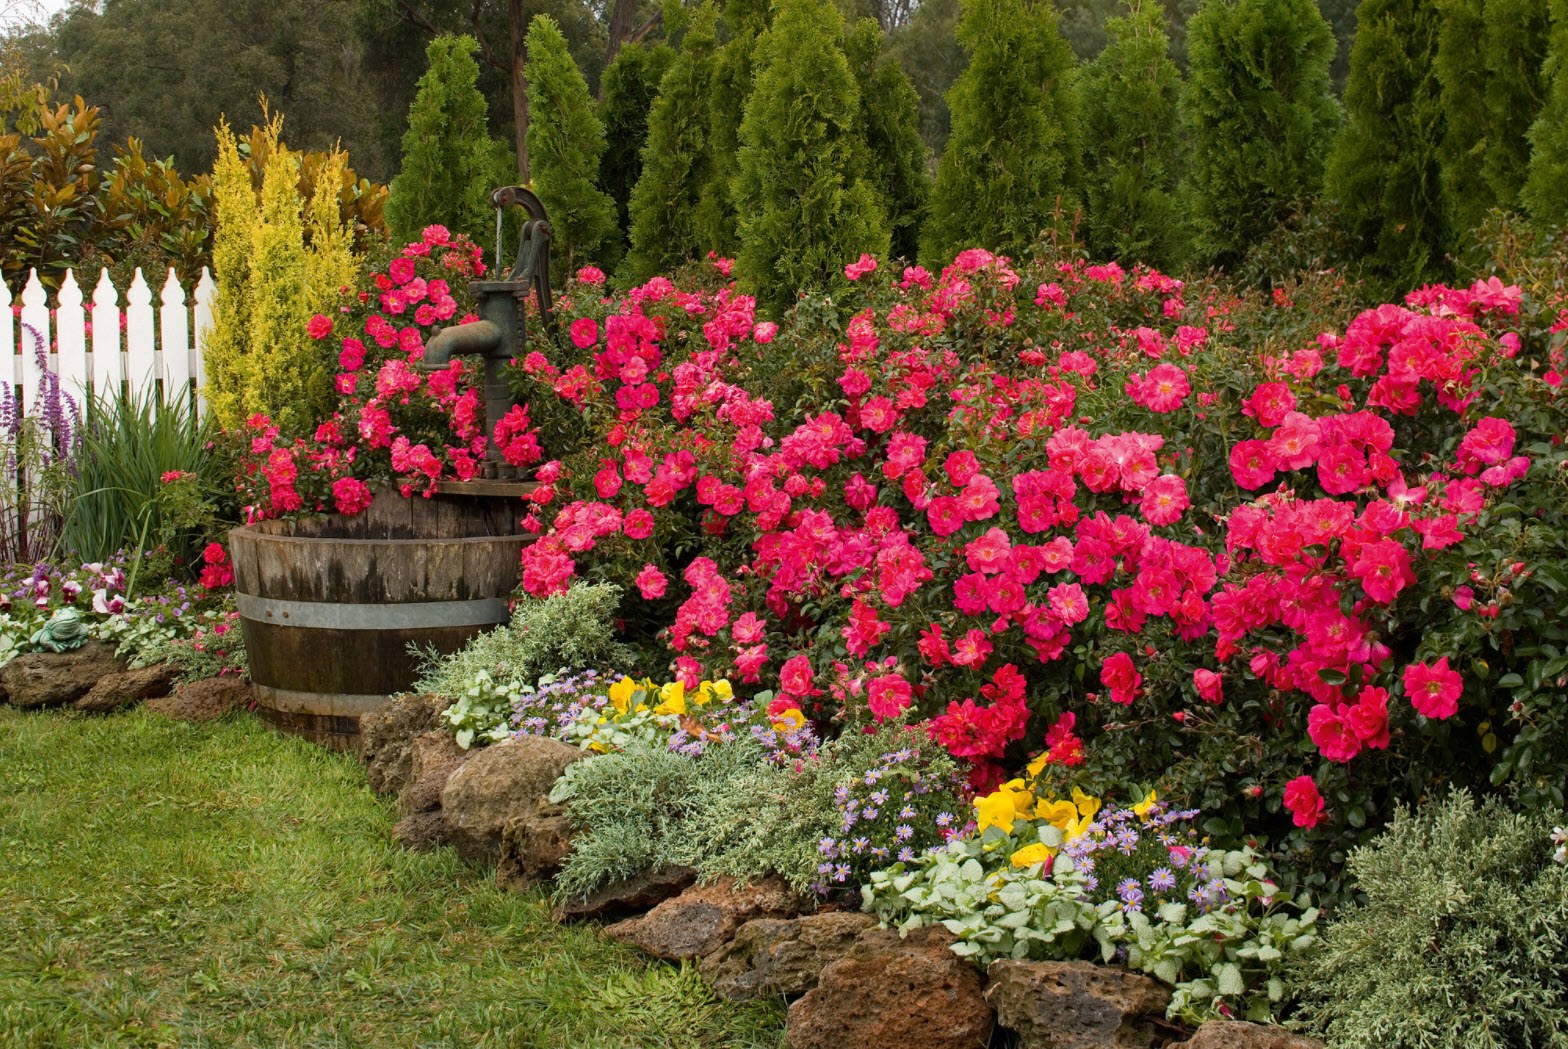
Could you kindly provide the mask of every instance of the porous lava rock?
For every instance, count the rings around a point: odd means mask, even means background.
[[[253,686],[236,676],[221,676],[202,679],[178,685],[170,695],[149,699],[145,705],[148,710],[165,717],[197,723],[209,721],[235,710],[248,708],[253,705],[255,696]]]
[[[582,897],[569,898],[558,902],[553,911],[554,920],[561,923],[582,920],[611,920],[642,913],[679,894],[695,883],[697,873],[691,868],[676,866],[651,870],[607,884]]]
[[[475,752],[462,749],[450,733],[440,728],[420,734],[414,741],[411,748],[410,772],[398,797],[397,806],[400,816],[434,811],[440,808],[442,792],[449,779]]]
[[[745,922],[755,918],[796,916],[804,912],[811,904],[780,879],[773,876],[739,887],[733,878],[725,877],[705,885],[697,885],[657,905],[643,915],[616,923],[605,930],[607,936],[637,947],[658,958],[675,961],[704,958],[721,948]]]
[[[449,839],[464,859],[477,862],[494,862],[498,858],[502,833],[508,821],[533,810],[539,799],[547,796],[556,781],[569,765],[587,756],[583,750],[546,737],[523,736],[476,750],[446,782],[440,797]]]
[[[989,966],[986,999],[996,1010],[999,1024],[1018,1033],[1020,1049],[1149,1049],[1159,1043],[1160,1031],[1171,996],[1168,988],[1151,978],[1117,968],[1085,962],[1044,962],[1001,960]]]
[[[756,918],[740,926],[728,943],[704,959],[699,970],[718,996],[733,1001],[782,996],[793,999],[816,987],[822,969],[851,951],[859,935],[877,923],[870,915],[847,911],[833,911],[792,918]]]
[[[109,713],[128,708],[142,701],[168,695],[172,689],[179,675],[179,669],[167,663],[144,668],[128,670],[103,677],[73,704],[75,710],[90,713]]]
[[[38,708],[57,707],[72,703],[84,696],[102,679],[124,672],[127,668],[111,646],[97,640],[91,640],[76,649],[60,653],[40,651],[19,656],[0,667],[0,687],[11,705],[21,708]]]
[[[503,829],[497,868],[497,884],[503,891],[516,892],[549,882],[560,872],[571,850],[573,831],[566,806],[539,799],[532,810],[509,820]]]
[[[1188,1040],[1170,1045],[1167,1049],[1324,1049],[1324,1043],[1314,1038],[1289,1031],[1279,1027],[1239,1021],[1210,1020],[1203,1023]]]
[[[396,697],[383,709],[360,716],[361,756],[371,788],[378,794],[399,795],[411,774],[413,740],[424,733],[446,727],[440,716],[450,704],[449,700],[435,695],[405,695]]]

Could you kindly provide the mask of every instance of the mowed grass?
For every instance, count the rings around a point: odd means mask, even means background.
[[[658,964],[597,936],[596,926],[556,926],[540,896],[501,894],[488,871],[466,866],[449,850],[414,855],[391,842],[392,807],[370,793],[356,759],[276,736],[248,715],[197,727],[140,712],[97,719],[0,709],[0,1046],[328,1046],[707,1047],[778,1046],[783,1012],[778,1004],[741,1007],[713,999],[693,970]]]

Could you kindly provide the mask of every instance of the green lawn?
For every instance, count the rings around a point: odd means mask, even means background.
[[[390,842],[391,808],[369,792],[356,760],[275,736],[247,715],[199,727],[139,713],[97,719],[0,709],[0,1046],[369,1046],[670,1047],[777,1046],[783,1030],[780,1006],[738,1007],[712,999],[693,970],[646,962],[632,950],[599,940],[594,926],[555,926],[540,898],[499,893],[488,871],[466,867],[448,850],[420,856]]]

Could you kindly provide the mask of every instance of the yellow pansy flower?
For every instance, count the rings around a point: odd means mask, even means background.
[[[1086,821],[1092,820],[1101,807],[1101,799],[1086,794],[1075,786],[1072,790],[1073,802],[1082,818]]]
[[[1034,795],[1022,779],[1016,779],[1006,782],[1001,789],[1011,792],[1016,811],[1016,815],[1021,818],[1029,818],[1034,808]]]
[[[1145,818],[1157,801],[1156,791],[1151,789],[1142,801],[1132,806],[1134,813],[1141,818]]]
[[[608,694],[610,701],[621,714],[627,713],[632,697],[639,687],[630,677],[623,677],[610,687]]]
[[[1003,787],[989,795],[975,799],[974,804],[977,816],[978,829],[982,832],[992,825],[1010,834],[1018,814],[1012,792]]]
[[[777,731],[788,734],[797,730],[805,723],[805,715],[797,708],[791,707],[782,711],[771,720]]]
[[[1039,801],[1035,811],[1035,816],[1064,831],[1077,821],[1079,814],[1078,810],[1070,801]]]
[[[1036,778],[1043,772],[1049,762],[1049,749],[1042,752],[1034,758],[1026,765],[1026,769],[1031,779]]]
[[[733,688],[729,682],[724,679],[719,679],[711,683],[711,688],[714,698],[721,702],[728,702],[734,698]]]
[[[1025,867],[1046,862],[1053,855],[1052,850],[1043,843],[1037,842],[1014,852],[1009,859],[1014,867]]]
[[[683,683],[677,680],[663,686],[660,690],[661,703],[653,709],[655,714],[673,714],[677,715],[686,713],[685,690]]]

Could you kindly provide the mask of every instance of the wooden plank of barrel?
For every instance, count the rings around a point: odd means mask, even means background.
[[[237,601],[260,717],[276,728],[337,749],[357,749],[360,716],[414,685],[418,668],[409,644],[449,653],[508,618],[508,600],[519,579],[521,549],[532,538],[518,529],[520,503],[515,499],[444,496],[404,499],[395,492],[383,492],[364,513],[266,521],[229,532]]]

